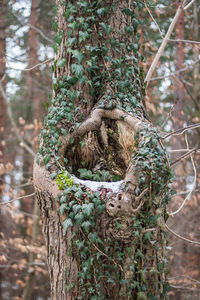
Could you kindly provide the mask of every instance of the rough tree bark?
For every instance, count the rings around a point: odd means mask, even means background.
[[[34,165],[34,185],[42,215],[44,235],[46,239],[48,263],[50,274],[52,299],[166,299],[166,261],[164,256],[165,242],[164,222],[165,208],[169,198],[168,182],[170,177],[170,168],[168,159],[161,142],[160,134],[147,119],[143,99],[144,87],[142,70],[139,65],[142,58],[139,52],[139,37],[137,31],[139,20],[139,11],[144,8],[139,1],[64,1],[57,0],[58,14],[57,33],[55,37],[57,53],[54,65],[54,97],[40,137],[40,147],[37,160]]]

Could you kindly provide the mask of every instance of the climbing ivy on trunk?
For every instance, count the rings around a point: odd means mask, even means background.
[[[166,299],[167,292],[164,221],[167,217],[166,206],[170,198],[169,184],[171,176],[169,161],[158,130],[148,121],[145,110],[143,72],[141,66],[142,56],[139,51],[140,47],[139,41],[138,26],[142,29],[139,12],[143,9],[143,1],[80,0],[82,1],[57,1],[57,19],[54,25],[56,58],[53,66],[54,78],[54,96],[42,129],[39,141],[40,147],[34,169],[34,180],[39,204],[41,208],[44,232],[47,240],[48,260],[52,284],[52,299]]]

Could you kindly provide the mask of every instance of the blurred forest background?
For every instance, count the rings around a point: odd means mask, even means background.
[[[34,199],[34,189],[32,183],[32,168],[34,155],[37,151],[37,137],[52,97],[52,73],[51,68],[53,64],[54,48],[57,42],[54,38],[56,8],[54,0],[0,0],[0,299],[5,300],[34,300],[50,299],[50,287],[46,257],[45,246],[41,230],[41,223],[39,210]],[[178,21],[146,91],[146,102],[147,112],[153,124],[159,128],[163,136],[182,127],[187,127],[193,124],[197,124],[196,128],[175,135],[171,135],[165,139],[165,144],[174,163],[174,172],[173,187],[175,191],[169,209],[168,226],[180,235],[191,240],[200,241],[200,174],[200,106],[200,4],[199,0],[189,1],[191,5],[183,12]],[[191,299],[195,300],[200,299],[200,247],[168,234],[169,281],[171,286],[168,299]],[[179,0],[153,0],[144,2],[145,8],[141,16],[143,24],[140,29],[142,49],[144,57],[143,68],[146,75],[179,5]],[[176,163],[177,158],[191,151],[190,155]]]

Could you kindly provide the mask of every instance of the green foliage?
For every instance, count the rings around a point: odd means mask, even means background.
[[[49,108],[44,128],[41,134],[44,142],[39,151],[39,158],[43,158],[45,164],[49,169],[52,156],[54,157],[58,170],[58,174],[52,173],[50,179],[56,179],[56,183],[59,189],[63,191],[59,200],[61,216],[67,216],[63,223],[64,232],[71,228],[73,232],[72,247],[72,254],[80,260],[78,272],[78,284],[81,291],[80,299],[105,299],[101,285],[102,279],[114,288],[124,287],[126,294],[119,290],[120,296],[138,299],[165,299],[166,295],[163,278],[166,271],[165,259],[162,255],[163,231],[160,225],[160,219],[166,212],[166,205],[171,197],[168,183],[171,176],[166,154],[161,145],[159,132],[146,122],[143,97],[144,93],[143,74],[140,64],[142,57],[139,52],[139,37],[137,29],[140,22],[138,15],[143,6],[141,1],[133,1],[129,8],[120,8],[123,15],[127,20],[126,26],[118,31],[118,38],[114,36],[109,17],[117,10],[115,3],[108,7],[104,7],[103,1],[96,0],[92,1],[80,0],[74,6],[73,2],[63,2],[64,11],[63,15],[67,20],[68,32],[63,56],[55,64],[54,69],[58,68],[64,75],[55,79],[54,86],[55,95]],[[132,157],[132,163],[139,174],[138,187],[135,194],[139,195],[147,187],[150,191],[146,201],[137,217],[133,217],[131,225],[133,229],[133,234],[130,244],[125,245],[109,237],[104,238],[99,230],[99,217],[105,210],[105,195],[101,192],[92,193],[82,186],[77,186],[69,175],[63,169],[58,152],[62,146],[62,139],[78,127],[84,118],[83,112],[88,106],[90,96],[93,100],[93,104],[105,109],[120,108],[141,119],[146,125],[143,130],[139,130],[136,136],[136,150]],[[106,181],[111,174],[105,170],[94,173],[85,167],[77,169],[81,178],[98,181]],[[154,271],[144,264],[147,255],[156,256],[157,264]],[[63,39],[64,33],[59,28],[54,38],[56,45],[56,52]],[[124,260],[127,254],[130,260],[127,271],[131,275],[127,276],[123,270]],[[156,273],[156,281],[155,285],[160,287],[160,291],[152,291],[153,280]],[[152,228],[159,228],[157,235],[143,230]],[[94,44],[92,34],[97,29],[98,43]],[[117,230],[123,225],[116,219]],[[70,69],[66,76],[65,68],[68,63]],[[85,99],[85,86],[87,86],[88,99]],[[73,289],[73,285],[67,285],[67,290]],[[81,147],[84,148],[84,142],[80,142]],[[75,139],[70,139],[72,146]],[[65,159],[65,163],[67,166],[69,160]],[[159,294],[160,298],[156,298],[155,294]],[[70,61],[66,59],[70,57]]]
[[[80,174],[80,178],[85,179],[87,179],[97,181],[107,181],[109,176],[110,176],[110,175],[109,171],[104,170],[97,172],[93,173],[92,171],[85,168],[79,168],[78,171]],[[118,178],[117,179],[118,181]]]
[[[57,175],[56,179],[56,183],[59,189],[59,190],[63,190],[66,184],[68,186],[73,186],[74,184],[73,179],[68,176],[65,172],[61,172],[63,173]]]

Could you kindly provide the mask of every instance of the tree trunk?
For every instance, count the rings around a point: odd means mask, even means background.
[[[69,2],[57,1],[58,9],[58,31],[55,37],[57,54],[54,66],[54,98],[45,121],[45,126],[41,132],[40,147],[37,160],[34,165],[34,182],[43,222],[43,229],[46,240],[48,264],[50,272],[52,299],[166,299],[166,267],[164,254],[165,242],[163,226],[166,205],[169,198],[168,182],[170,177],[169,163],[158,132],[146,118],[143,97],[144,88],[142,70],[139,65],[142,58],[139,52],[139,36],[137,32],[139,21],[139,11],[144,8],[139,2],[103,0],[105,1],[79,1]]]
[[[38,57],[39,53],[38,54],[39,48],[39,36],[38,32],[33,28],[38,26],[38,11],[39,7],[38,0],[32,0],[31,3],[31,12],[29,21],[30,25],[30,27],[28,37],[28,42],[29,48],[28,53],[29,61],[28,68],[31,68],[39,63]],[[38,120],[40,119],[40,95],[38,85],[40,74],[39,67],[31,70],[27,72],[27,97],[29,101],[29,102],[33,104],[34,113],[34,117]]]
[[[29,101],[30,107],[33,107],[33,117],[28,120],[34,122],[35,127],[33,139],[34,140],[33,147],[34,151],[37,152],[37,138],[39,126],[38,126],[40,118],[40,106],[41,98],[39,89],[38,85],[40,78],[40,72],[39,68],[35,68],[27,72],[27,100]],[[29,48],[28,52],[29,60],[28,68],[31,68],[39,63],[38,55],[39,47],[39,39],[38,32],[33,28],[38,26],[38,0],[31,0],[31,12],[29,20],[30,26],[29,32],[28,36]],[[37,241],[38,234],[39,220],[39,208],[36,199],[33,197],[31,197],[21,202],[22,210],[34,214],[33,221],[31,240],[31,245],[34,247]],[[28,260],[30,266],[28,272],[29,272],[23,294],[23,300],[27,300],[31,299],[33,288],[34,288],[35,274],[34,262],[36,258],[34,252],[30,252]],[[24,169],[32,173],[32,158],[29,153],[25,153],[24,158]],[[31,194],[33,189],[29,187],[26,190],[27,194]]]
[[[4,80],[3,76],[5,75],[6,61],[6,2],[5,0],[1,0],[0,3],[0,80]],[[6,105],[3,97],[1,93],[0,94],[0,165],[4,163],[3,156],[3,155],[5,148],[5,135],[6,115]],[[1,194],[3,183],[2,179],[3,179],[2,175],[0,173],[0,192]],[[5,81],[2,81],[2,85],[3,85],[5,89]]]
[[[183,109],[184,91],[184,87],[182,82],[184,73],[180,72],[177,77],[175,82],[176,88],[175,93],[175,97],[176,105],[175,105],[173,117],[174,121],[174,128],[176,129],[181,128],[179,127],[183,125]],[[180,70],[183,69],[184,65],[184,46],[183,42],[178,42],[177,44],[176,42],[175,57],[175,64],[176,70]],[[184,20],[184,11],[182,11],[175,28],[175,36],[177,40],[183,40],[184,38],[184,32],[185,30],[184,25],[185,27]],[[177,8],[178,6],[180,4],[177,4]]]
[[[39,47],[39,41],[38,32],[31,27],[38,27],[38,0],[31,0],[31,11],[29,19],[30,28],[28,34],[28,69],[30,69],[26,74],[26,81],[27,91],[25,96],[26,100],[29,105],[30,109],[28,110],[27,121],[31,123],[34,122],[35,128],[34,132],[33,141],[34,141],[33,146],[35,153],[37,150],[37,135],[39,134],[38,130],[38,126],[40,118],[40,99],[41,101],[40,92],[38,86],[38,82],[40,82],[40,72],[39,68],[32,69],[31,68],[39,63],[38,55]],[[23,170],[25,174],[32,172],[32,157],[29,153],[25,152],[24,155]],[[33,197],[21,201],[21,209],[26,212],[31,213],[33,212]],[[32,194],[32,187],[26,187],[26,194]],[[30,110],[33,108],[33,111]]]
[[[175,89],[174,93],[175,103],[173,114],[173,130],[183,127],[184,113],[184,104],[185,92],[183,82],[184,77],[184,73],[180,72],[175,79]],[[175,243],[175,247],[174,253],[175,253],[170,266],[170,271],[173,276],[178,275],[182,273],[181,269],[183,264],[184,259],[184,255],[179,255],[179,253],[184,253],[186,245],[183,241],[177,240],[177,238],[173,236],[172,238],[171,236],[172,244]],[[183,42],[177,42],[175,46],[175,66],[176,72],[184,68],[184,46]],[[180,39],[183,40],[185,33],[184,15],[184,11],[182,11],[175,28],[175,36],[176,40]],[[173,223],[171,224],[176,223],[176,229],[185,232],[187,229],[187,224],[180,213],[175,216],[175,220],[169,220]],[[185,141],[183,136],[178,137],[172,137],[172,141],[171,143],[175,149],[180,149],[185,148]],[[178,178],[180,178],[183,174],[187,173],[185,169],[185,160],[179,164],[179,166],[175,169],[175,173]],[[181,299],[183,295],[181,290],[173,289],[174,293],[174,299]],[[185,184],[184,178],[179,180],[177,184],[180,190],[184,190]],[[172,155],[174,161],[176,160],[181,153],[176,153]],[[178,203],[182,203],[184,196],[180,197],[181,198],[175,201]],[[182,229],[186,226],[185,230]],[[174,207],[172,210],[176,210]]]
[[[0,94],[0,198],[2,202],[3,200],[4,178],[4,170],[3,166],[4,162],[5,145],[5,138],[6,116],[6,106],[5,102],[1,93]],[[2,80],[4,75],[5,75],[6,59],[6,4],[7,0],[1,0],[0,3],[0,80]],[[2,295],[2,274],[0,271],[0,299]],[[1,207],[0,210],[0,227],[2,230],[2,228]],[[3,81],[2,84],[5,89],[5,81]]]

